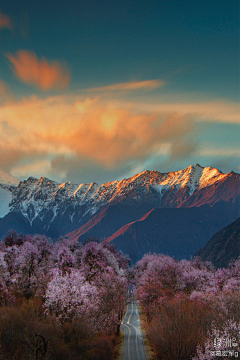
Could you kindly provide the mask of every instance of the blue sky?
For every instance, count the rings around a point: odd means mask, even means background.
[[[46,176],[59,181],[88,182],[103,182],[130,176],[146,169],[164,172],[177,170],[196,163],[206,166],[217,167],[224,172],[239,171],[240,137],[239,120],[239,1],[212,0],[204,1],[175,0],[125,1],[92,1],[72,0],[52,1],[2,0],[0,7],[0,128],[0,168],[14,176],[22,179],[32,175],[37,177]]]

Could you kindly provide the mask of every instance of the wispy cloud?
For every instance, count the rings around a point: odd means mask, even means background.
[[[215,148],[199,149],[196,153],[196,154],[201,156],[218,157],[236,157],[240,159],[240,149],[238,148],[227,148],[221,147],[223,148]]]
[[[70,79],[70,75],[68,70],[60,63],[56,61],[49,62],[46,58],[42,57],[41,59],[38,59],[35,53],[23,50],[19,50],[15,56],[11,54],[7,54],[7,59],[11,62],[13,66],[13,70],[17,78],[21,81],[25,83],[33,85],[45,91],[49,90],[53,88],[61,89],[65,87],[69,84]]]
[[[145,103],[136,103],[136,106],[139,110],[155,112],[161,114],[165,113],[166,114],[175,112],[181,115],[186,114],[197,117],[201,121],[212,122],[235,123],[240,123],[240,107],[238,103],[234,103],[223,101],[212,101],[206,102],[189,102],[187,103],[165,102],[157,104]]]
[[[0,12],[0,28],[6,28],[10,29],[12,28],[12,24],[10,18],[6,15]]]
[[[102,87],[98,87],[87,89],[87,91],[96,92],[102,92],[121,91],[127,91],[140,90],[144,89],[146,90],[150,90],[164,86],[166,82],[162,80],[147,80],[145,81],[141,81],[129,82],[119,83]]]

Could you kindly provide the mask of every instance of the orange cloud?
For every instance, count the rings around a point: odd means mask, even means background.
[[[5,105],[0,108],[0,123],[5,124],[0,133],[0,144],[5,153],[17,154],[17,148],[26,155],[37,156],[56,156],[67,155],[72,158],[84,158],[109,168],[116,168],[126,162],[138,159],[144,159],[154,153],[163,142],[176,142],[179,137],[183,138],[185,134],[192,130],[188,117],[173,114],[162,118],[153,113],[139,113],[132,109],[131,105],[127,105],[123,108],[111,102],[104,102],[96,98],[92,99],[88,98],[83,100],[76,97],[57,96],[48,98],[44,100],[36,97]]]
[[[143,89],[150,90],[160,87],[165,86],[166,82],[162,80],[149,80],[145,81],[127,82],[115,84],[103,87],[99,87],[88,89],[88,91],[122,91],[120,90],[126,91],[139,90]]]
[[[27,51],[21,50],[17,52],[16,56],[11,55],[13,54],[8,54],[7,57],[12,64],[14,68],[14,72],[18,79],[26,83],[34,85],[41,89],[45,91],[55,88],[60,89],[65,87],[69,84],[70,76],[69,72],[59,63],[55,61],[50,63],[44,58],[38,59],[35,53]]]
[[[1,80],[0,81],[0,101],[2,97],[6,92],[6,87],[5,83]]]
[[[12,25],[11,27],[11,21],[9,17],[8,16],[1,13],[0,14],[0,28],[6,28],[11,29]]]
[[[173,107],[174,111],[171,110],[171,104],[164,106],[162,110],[150,111],[137,110],[137,106],[129,103],[118,103],[110,100],[104,101],[98,98],[85,98],[76,95],[58,96],[41,99],[35,96],[19,101],[6,103],[0,107],[0,166],[6,167],[9,162],[12,168],[20,177],[21,171],[25,175],[31,170],[36,173],[43,169],[51,175],[53,159],[59,158],[57,170],[60,174],[66,173],[66,167],[68,163],[74,163],[75,168],[81,162],[86,164],[90,162],[94,166],[111,170],[126,166],[126,164],[141,162],[158,153],[173,158],[189,155],[197,150],[197,138],[195,143],[195,136],[199,125],[203,123],[198,120],[204,106],[204,103],[194,108],[195,114],[193,114],[191,105],[177,108],[176,103]],[[220,108],[225,116],[232,107],[227,103],[225,111],[223,103]],[[206,109],[211,109],[211,104],[206,102]]]

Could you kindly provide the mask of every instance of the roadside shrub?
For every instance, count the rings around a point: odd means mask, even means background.
[[[183,360],[190,359],[195,352],[198,344],[203,343],[207,336],[208,329],[213,319],[211,311],[207,306],[200,303],[189,300],[184,298],[183,298],[166,301],[156,310],[155,316],[148,326],[148,332],[149,338],[155,349],[157,358],[163,360]]]
[[[35,298],[28,300],[23,298],[21,302],[18,298],[18,303],[13,307],[0,307],[0,359],[7,360],[88,360],[110,360],[114,349],[114,336],[110,336],[101,334],[94,334],[85,320],[77,318],[72,321],[67,321],[63,324],[57,320],[56,315],[45,315],[41,299]]]

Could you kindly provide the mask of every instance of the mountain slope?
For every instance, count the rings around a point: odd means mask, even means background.
[[[204,261],[211,261],[217,267],[227,267],[230,261],[237,259],[240,255],[240,217],[238,219],[214,235],[207,243],[203,249],[199,250],[196,254],[196,256],[200,256]]]
[[[20,213],[14,212],[9,212],[4,218],[0,218],[0,239],[2,239],[3,241],[4,236],[12,229],[16,231],[17,233],[32,234],[36,233],[26,218]],[[42,230],[37,233],[44,234]]]
[[[109,237],[111,235],[124,225],[129,222],[138,220],[140,218],[154,207],[158,206],[158,198],[154,190],[150,188],[145,200],[141,201],[138,200],[138,196],[134,196],[129,193],[128,196],[120,197],[102,209],[95,215],[86,223],[79,228],[67,234],[66,236],[76,241],[84,241],[90,237],[95,237],[100,239]],[[135,193],[135,190],[130,191]]]
[[[202,187],[195,192],[178,206],[183,207],[200,206],[206,204],[212,205],[217,203],[220,199],[227,202],[238,202],[240,208],[239,198],[240,194],[239,174],[234,173],[233,171],[228,174],[224,174],[220,177],[214,182],[210,181],[207,187]]]
[[[127,252],[134,262],[140,259],[145,253],[149,252],[164,253],[179,259],[184,258],[188,258],[196,253],[199,248],[203,247],[211,236],[222,228],[223,224],[226,225],[236,218],[236,214],[240,211],[236,208],[236,204],[226,204],[221,202],[211,207],[205,205],[200,207],[190,208],[161,208],[153,209],[139,220],[125,225],[116,232],[106,239],[124,252]]]

